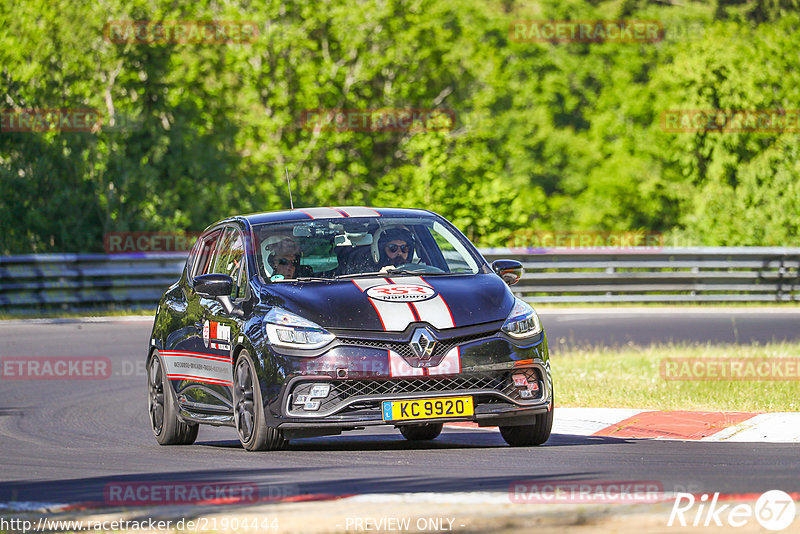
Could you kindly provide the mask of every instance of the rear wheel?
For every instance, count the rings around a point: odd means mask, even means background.
[[[419,441],[432,440],[439,436],[443,428],[443,424],[439,423],[428,423],[426,424],[405,425],[399,426],[400,433],[408,440]]]
[[[512,446],[535,446],[544,444],[550,437],[553,422],[554,406],[547,413],[539,414],[533,416],[534,423],[532,425],[510,426],[500,426],[500,431],[502,436],[507,443]]]
[[[251,451],[278,450],[285,448],[287,442],[283,437],[283,433],[278,429],[267,426],[264,412],[261,393],[257,378],[255,366],[248,352],[243,349],[238,358],[234,374],[234,420],[240,441],[245,449]]]
[[[198,433],[199,425],[186,423],[180,420],[169,389],[170,385],[158,352],[154,352],[148,366],[148,408],[152,432],[160,445],[189,445],[195,442]]]

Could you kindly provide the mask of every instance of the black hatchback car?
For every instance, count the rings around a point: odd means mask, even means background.
[[[535,310],[508,289],[523,274],[520,262],[500,259],[489,265],[467,238],[445,219],[426,210],[355,207],[325,208],[320,207],[231,217],[210,226],[200,236],[191,251],[180,279],[165,291],[158,306],[147,355],[150,422],[160,444],[193,444],[200,424],[234,426],[245,450],[282,449],[290,439],[336,434],[373,425],[393,425],[409,440],[436,439],[446,422],[472,421],[481,426],[498,426],[506,442],[515,446],[540,445],[548,440],[553,422],[553,390],[546,337]]]

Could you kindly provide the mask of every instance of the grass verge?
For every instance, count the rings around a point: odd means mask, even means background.
[[[554,351],[552,358],[556,402],[559,406],[576,407],[611,407],[668,410],[696,410],[762,412],[800,412],[800,377],[795,366],[794,379],[782,380],[747,379],[741,380],[708,379],[702,380],[666,380],[662,374],[662,360],[690,358],[705,359],[702,364],[722,358],[734,358],[758,365],[764,358],[780,358],[795,359],[800,357],[800,343],[772,343],[760,345],[663,344],[644,347],[632,346],[611,349],[602,347],[571,348]],[[783,368],[792,370],[791,364]]]

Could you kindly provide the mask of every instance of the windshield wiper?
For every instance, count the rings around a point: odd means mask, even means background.
[[[428,276],[443,275],[449,275],[454,273],[444,272],[432,272],[416,270],[400,269],[389,269],[381,271],[358,273],[342,275],[337,276],[336,279],[345,279],[363,277],[372,277],[376,276],[381,277],[389,277],[399,275]]]
[[[386,276],[391,274],[395,271],[378,271],[374,272],[367,272],[348,274],[339,275],[334,278],[336,279],[345,279],[362,277],[377,276]]]
[[[327,282],[334,280],[331,278],[315,277],[310,277],[283,278],[275,280],[270,280],[271,283],[298,282],[296,281],[329,281]]]

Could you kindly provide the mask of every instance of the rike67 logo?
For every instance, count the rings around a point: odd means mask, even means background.
[[[796,506],[792,496],[781,490],[771,490],[762,494],[753,505],[748,503],[730,504],[719,504],[720,493],[715,493],[710,498],[708,494],[703,494],[697,499],[695,495],[688,493],[678,493],[667,523],[668,527],[677,526],[714,526],[741,527],[746,525],[754,519],[764,528],[771,531],[780,531],[785,529],[793,523],[796,515]]]

